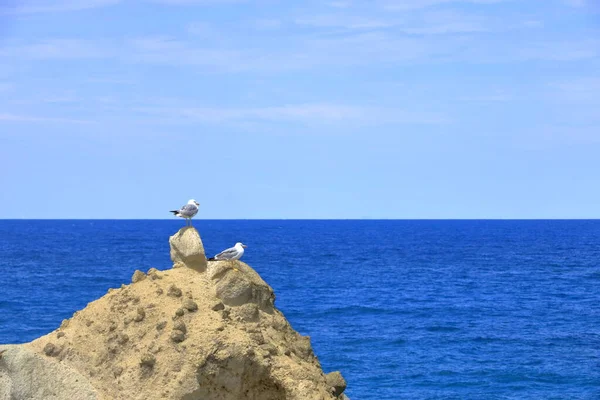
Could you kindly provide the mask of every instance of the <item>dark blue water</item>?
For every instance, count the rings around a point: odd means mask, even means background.
[[[276,291],[276,304],[300,333],[312,336],[312,343],[325,371],[341,370],[349,383],[347,394],[354,399],[600,399],[600,221],[195,221],[209,255],[240,241],[250,245],[244,257]],[[111,288],[129,282],[134,269],[170,268],[168,237],[184,224],[180,221],[5,221],[0,221],[0,343],[24,343],[57,328],[60,322]]]

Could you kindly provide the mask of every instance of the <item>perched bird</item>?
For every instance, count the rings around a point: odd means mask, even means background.
[[[241,258],[244,253],[244,249],[248,247],[239,241],[235,246],[227,249],[214,256],[214,257],[209,259],[209,261],[220,260],[237,260]]]
[[[198,210],[199,203],[194,199],[190,199],[187,204],[183,206],[180,210],[174,210],[170,211],[176,216],[186,219],[186,227],[188,224],[189,219],[189,226],[193,226],[192,225],[191,219],[197,214]]]

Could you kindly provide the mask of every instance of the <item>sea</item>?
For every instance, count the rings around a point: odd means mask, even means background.
[[[311,337],[312,346],[325,372],[340,370],[348,383],[346,394],[352,399],[600,399],[600,220],[205,220],[194,220],[209,256],[240,241],[249,245],[243,257],[275,290],[276,304],[297,331]],[[170,269],[168,238],[185,224],[180,220],[0,220],[0,343],[24,343],[52,331],[75,312],[113,288],[129,283],[134,270]]]

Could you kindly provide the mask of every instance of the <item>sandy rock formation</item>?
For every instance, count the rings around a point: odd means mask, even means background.
[[[201,272],[205,270],[207,266],[207,260],[201,239],[196,229],[188,226],[181,229],[174,235],[170,237],[169,241],[170,245],[170,255],[175,267],[186,266],[197,270]]]
[[[325,375],[311,348],[309,337],[302,336],[293,330],[281,312],[275,308],[273,291],[250,266],[240,261],[218,261],[207,263],[202,244],[195,229],[186,227],[170,238],[172,260],[178,268],[162,271],[152,269],[146,274],[137,270],[133,275],[131,284],[109,290],[107,294],[63,322],[57,330],[26,345],[9,347],[0,363],[0,400],[16,398],[47,399],[91,399],[274,400],[323,400],[344,399],[345,382],[339,373]],[[26,356],[38,363],[30,368],[17,358]],[[48,382],[31,379],[32,374],[45,377]],[[38,391],[31,382],[42,382]],[[61,393],[58,388],[68,388],[69,392]],[[20,393],[30,394],[19,398]]]
[[[0,346],[5,352],[0,361],[0,399],[5,400],[24,399],[75,400],[97,400],[97,392],[87,380],[81,374],[69,367],[53,361],[44,355],[39,354],[21,345]]]

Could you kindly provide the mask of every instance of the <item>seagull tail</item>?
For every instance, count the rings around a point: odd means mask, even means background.
[[[168,211],[170,212],[174,214],[174,215],[178,215],[179,211],[177,210],[170,210],[172,211]]]

